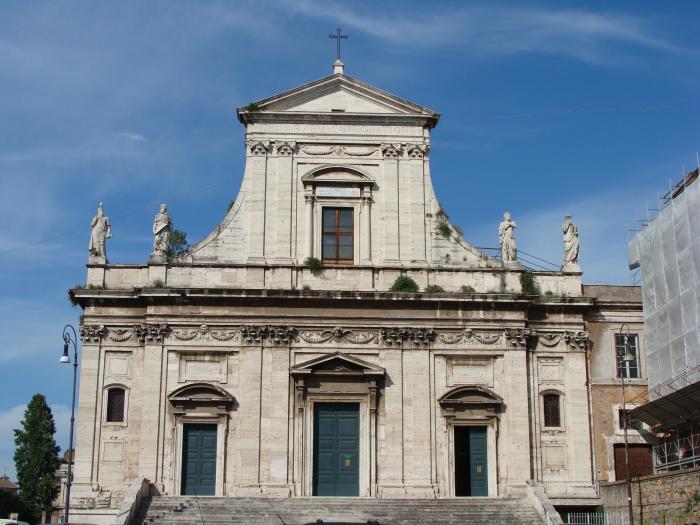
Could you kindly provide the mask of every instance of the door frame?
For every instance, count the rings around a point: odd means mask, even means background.
[[[302,424],[304,438],[302,474],[302,496],[313,496],[314,454],[314,442],[315,404],[320,403],[350,403],[359,405],[359,448],[358,497],[372,497],[370,478],[371,465],[370,458],[375,458],[371,451],[372,443],[376,443],[376,437],[371,430],[371,419],[368,399],[366,394],[314,394],[310,393],[306,395],[305,409],[301,413],[304,420]]]
[[[448,438],[448,488],[450,497],[456,497],[455,437],[455,427],[486,427],[487,463],[488,489],[487,497],[494,497],[498,495],[497,471],[498,471],[497,458],[497,422],[496,418],[491,418],[487,419],[461,420],[448,421],[448,430],[447,434]]]
[[[214,496],[226,496],[224,479],[225,471],[225,453],[226,423],[227,419],[225,416],[207,417],[181,416],[176,419],[175,433],[174,440],[175,440],[174,485],[172,494],[178,496],[182,496],[182,474],[183,468],[184,432],[184,425],[191,424],[209,424],[216,425],[217,430],[216,451],[216,479]]]

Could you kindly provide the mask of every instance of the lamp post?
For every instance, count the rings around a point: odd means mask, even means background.
[[[621,378],[623,409],[623,422],[624,442],[626,477],[629,520],[629,525],[634,525],[632,494],[631,478],[629,461],[628,440],[628,416],[626,408],[626,396],[625,383],[629,370],[627,364],[634,360],[634,356],[629,353],[629,329],[625,323],[620,328],[618,335],[623,339],[624,349],[624,354],[619,356],[621,367]],[[623,329],[627,327],[627,329],[623,335]]]
[[[78,362],[77,337],[76,331],[72,325],[69,324],[64,327],[62,336],[64,341],[63,354],[60,358],[60,362],[68,364],[72,362],[69,353],[69,344],[72,344],[74,352],[73,363],[73,379],[72,392],[71,413],[69,439],[67,480],[66,485],[66,494],[64,518],[64,523],[69,523],[70,501],[70,497],[72,482],[72,466],[74,458],[73,443],[75,398]]]

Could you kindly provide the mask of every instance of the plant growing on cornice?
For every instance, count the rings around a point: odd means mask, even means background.
[[[260,107],[257,103],[253,102],[252,102],[242,108],[245,110],[249,112],[253,112],[262,110],[261,109]]]
[[[461,293],[470,295],[476,293],[476,291],[472,286],[468,285],[462,285],[460,289]]]
[[[425,289],[426,294],[427,293],[445,293],[445,292],[444,288],[439,285],[433,284],[432,285],[428,285]]]
[[[453,226],[455,233],[460,237],[458,238],[462,238],[464,237],[463,230],[460,226],[456,225],[453,225]]]
[[[523,271],[520,276],[521,292],[526,295],[540,295],[540,290],[538,285],[536,284],[533,273],[529,271]]]
[[[304,261],[304,266],[306,266],[314,276],[319,277],[323,272],[324,266],[322,261],[315,257],[307,257]]]
[[[189,247],[187,240],[187,236],[186,232],[179,230],[174,230],[171,234],[167,254],[168,261],[171,262],[175,260],[186,252]]]
[[[75,307],[79,305],[78,301],[73,292],[73,290],[78,289],[84,289],[87,287],[83,284],[77,284],[72,288],[74,289],[69,289],[67,292],[67,296],[68,300],[72,306],[73,307]]]
[[[227,206],[227,212],[230,211],[233,206],[235,202],[236,201],[230,201]]]
[[[165,284],[163,280],[161,279],[155,279],[152,284],[152,287],[155,288],[164,288],[165,286]]]
[[[417,293],[419,290],[417,283],[410,277],[405,275],[401,275],[397,277],[390,289],[391,292]]]
[[[452,233],[452,229],[446,221],[439,220],[437,227],[437,231],[446,239],[450,238]]]

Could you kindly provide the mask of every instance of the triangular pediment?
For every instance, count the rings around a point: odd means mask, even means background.
[[[326,114],[340,118],[344,115],[367,115],[409,117],[425,119],[433,127],[439,118],[439,114],[429,109],[342,74],[336,74],[253,103],[238,110],[239,119],[243,122],[250,122],[267,114]]]
[[[300,364],[292,367],[291,371],[292,375],[334,375],[338,374],[343,375],[382,376],[386,373],[383,368],[354,357],[336,352],[336,353],[325,355]]]

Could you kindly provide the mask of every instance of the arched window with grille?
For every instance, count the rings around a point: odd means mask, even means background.
[[[126,394],[126,390],[121,387],[113,387],[108,389],[107,396],[106,421],[109,422],[125,422]]]
[[[549,428],[558,428],[562,426],[561,409],[561,394],[549,392],[551,393],[546,393],[542,396],[543,404],[543,409],[544,427]]]

